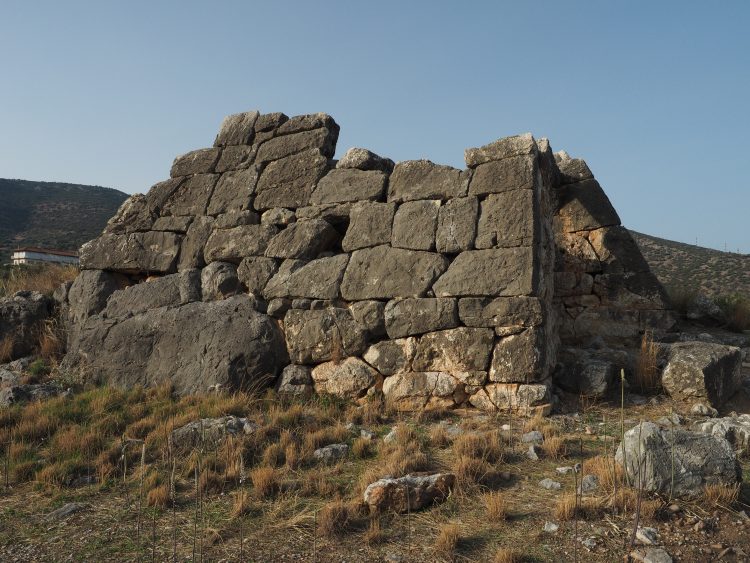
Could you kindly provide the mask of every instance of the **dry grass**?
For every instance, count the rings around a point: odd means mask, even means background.
[[[599,481],[599,486],[605,491],[610,492],[614,490],[616,484],[619,488],[624,482],[624,474],[622,466],[614,462],[612,458],[600,455],[592,458],[588,459],[583,462],[583,473],[595,475]]]
[[[437,553],[446,558],[451,559],[455,556],[455,552],[461,539],[461,530],[458,524],[452,523],[447,523],[440,526],[437,536],[435,540],[434,548]]]
[[[78,273],[78,269],[73,266],[51,265],[12,268],[8,277],[0,281],[0,297],[12,295],[18,291],[27,290],[36,291],[50,296],[63,282],[74,280]]]
[[[488,519],[492,521],[505,521],[508,517],[508,512],[507,505],[504,493],[498,491],[494,492],[485,493],[482,498],[485,508],[485,513]]]
[[[553,436],[545,439],[541,446],[544,453],[549,458],[557,460],[567,456],[567,448],[565,440],[559,436]]]
[[[453,472],[456,476],[459,489],[465,490],[474,485],[491,483],[494,480],[497,474],[493,467],[484,459],[468,457],[463,455],[455,459],[452,468]]]
[[[266,498],[271,496],[278,491],[280,484],[280,479],[277,470],[272,467],[259,467],[250,471],[250,479],[253,485],[255,495],[260,498]]]
[[[440,448],[444,448],[450,445],[451,440],[446,429],[444,425],[440,424],[436,424],[431,427],[429,435],[429,443],[434,447]]]
[[[285,450],[281,443],[274,443],[267,446],[263,453],[262,462],[263,465],[270,466],[276,468],[283,466],[286,462],[285,457]]]
[[[483,460],[493,464],[502,461],[503,455],[503,450],[502,435],[498,430],[484,433],[466,433],[461,435],[454,441],[453,450],[456,456]]]
[[[361,511],[360,506],[354,503],[339,499],[325,505],[320,511],[317,516],[317,530],[320,535],[327,538],[343,535],[357,528],[361,523],[360,515]]]
[[[712,505],[730,507],[736,503],[739,497],[740,489],[740,484],[732,485],[716,484],[705,486],[703,496],[706,501]]]
[[[345,442],[350,433],[342,424],[338,424],[332,427],[323,428],[312,432],[308,432],[304,437],[304,448],[308,453],[327,445]]]
[[[378,517],[370,518],[369,526],[364,535],[364,540],[367,545],[372,546],[384,543],[386,539],[386,535],[382,529],[380,520]]]
[[[557,520],[564,521],[572,520],[575,516],[576,512],[576,495],[573,493],[567,493],[560,496],[557,501],[554,511],[554,515]],[[577,515],[579,519],[583,520],[588,519],[594,519],[600,516],[604,508],[604,499],[593,497],[579,499]]]
[[[359,437],[353,442],[352,447],[352,452],[356,459],[364,459],[372,456],[373,452],[373,446],[372,441],[368,438],[363,437]]]
[[[661,387],[660,375],[657,363],[658,347],[654,341],[652,331],[646,330],[642,336],[640,351],[637,362],[635,374],[635,384],[640,388],[642,392],[653,392],[658,391]]]
[[[521,563],[522,559],[521,555],[516,551],[510,548],[499,548],[495,553],[492,560],[492,563]]]
[[[14,345],[15,345],[13,336],[7,335],[0,340],[0,363],[5,363],[10,361],[13,359],[13,355]]]
[[[230,515],[230,517],[234,519],[244,516],[249,513],[251,506],[251,498],[249,494],[246,490],[238,490],[235,496]]]
[[[162,508],[166,507],[169,500],[169,489],[167,484],[161,484],[149,490],[147,496],[147,506]]]

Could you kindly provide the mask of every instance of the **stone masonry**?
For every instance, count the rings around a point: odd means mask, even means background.
[[[64,364],[122,386],[172,381],[179,392],[200,392],[214,387],[243,388],[275,383],[280,393],[328,393],[357,400],[380,394],[401,410],[472,406],[485,410],[550,411],[552,376],[567,380],[563,350],[589,345],[593,337],[604,339],[595,349],[623,348],[634,344],[643,328],[669,329],[671,321],[661,289],[585,163],[551,151],[548,141],[524,134],[466,150],[464,171],[423,160],[394,163],[363,148],[350,149],[339,161],[333,160],[339,128],[331,116],[249,112],[226,117],[213,145],[175,158],[169,179],[126,201],[100,237],[81,247],[81,272],[70,291],[68,352]]]

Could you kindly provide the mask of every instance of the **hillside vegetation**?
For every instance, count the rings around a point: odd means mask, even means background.
[[[750,299],[750,255],[720,251],[664,239],[636,232],[630,231],[648,264],[661,282],[672,294],[675,289],[687,289],[700,292],[712,297],[718,297],[736,293]]]
[[[20,246],[37,246],[75,251],[85,242],[97,236],[128,195],[118,190],[104,187],[52,182],[43,182],[9,179],[0,179],[0,199],[3,203],[0,207],[0,263],[7,262],[13,249]]]

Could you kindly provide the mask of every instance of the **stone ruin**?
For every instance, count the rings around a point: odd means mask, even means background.
[[[119,386],[173,384],[179,393],[275,384],[281,394],[327,393],[358,400],[380,395],[400,410],[473,407],[489,411],[550,412],[553,384],[569,391],[602,396],[623,367],[632,372],[636,348],[644,330],[668,331],[675,325],[663,291],[586,163],[552,151],[547,140],[524,134],[465,150],[466,170],[422,160],[395,163],[364,149],[351,149],[338,161],[333,159],[340,126],[326,114],[292,116],[251,112],[226,117],[213,145],[175,158],[169,179],[127,199],[101,235],[81,248],[81,272],[63,299],[69,323],[67,355],[62,365]]]

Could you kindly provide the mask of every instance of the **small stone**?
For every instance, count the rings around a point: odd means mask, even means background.
[[[592,537],[590,537],[583,540],[581,540],[581,544],[588,549],[591,550],[595,549],[597,546],[596,538]]]
[[[558,531],[559,527],[560,526],[556,524],[551,522],[545,522],[543,529],[544,532],[550,533],[554,533]]]
[[[674,504],[670,504],[668,507],[669,512],[675,514],[681,511],[681,507],[677,504],[673,503]]]
[[[636,540],[640,542],[643,545],[655,545],[658,541],[658,533],[656,529],[649,527],[638,527],[636,534]]]
[[[590,493],[598,489],[599,485],[599,480],[597,476],[590,474],[584,476],[579,487],[579,493],[584,494]]]
[[[537,461],[540,459],[541,449],[540,447],[534,444],[531,444],[526,454],[529,459],[533,461]]]
[[[384,436],[383,441],[386,443],[391,443],[395,442],[397,434],[397,427],[393,427],[389,432],[388,434]]]
[[[88,506],[86,504],[74,502],[66,504],[59,508],[51,512],[47,516],[47,518],[53,520],[60,520],[66,518],[72,514],[80,511],[86,508]]]
[[[548,478],[545,478],[539,482],[539,486],[545,489],[550,490],[560,490],[562,486],[561,483]]]
[[[672,558],[666,551],[660,548],[649,548],[644,551],[638,550],[631,552],[630,555],[634,560],[643,563],[672,563]]]
[[[376,438],[376,434],[370,430],[362,429],[360,431],[360,437],[361,437],[368,440],[373,440]]]
[[[701,403],[695,403],[691,409],[691,414],[699,416],[703,416],[714,417],[718,416],[718,411],[714,408]]]
[[[313,452],[314,459],[326,464],[332,464],[346,457],[349,452],[349,446],[346,444],[332,444],[318,449]]]
[[[544,439],[543,434],[539,431],[531,431],[521,436],[521,441],[524,443],[541,443]]]
[[[557,467],[556,470],[557,473],[562,475],[566,475],[570,473],[574,470],[572,466],[565,466],[563,467]]]

